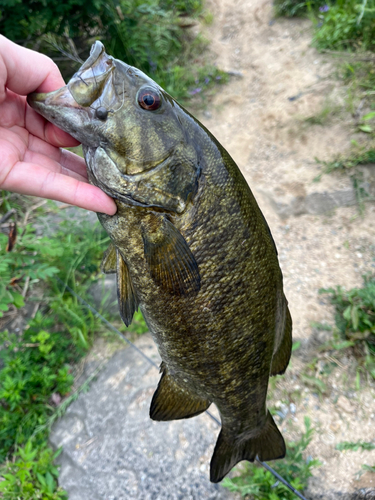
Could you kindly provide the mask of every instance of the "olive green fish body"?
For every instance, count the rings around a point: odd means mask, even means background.
[[[222,428],[211,464],[211,480],[217,482],[240,460],[269,460],[285,456],[285,444],[265,405],[269,375],[285,372],[291,352],[291,320],[284,295],[276,248],[266,222],[244,178],[227,152],[203,126],[142,73],[106,56],[100,45],[96,44],[89,59],[80,70],[79,78],[87,80],[88,91],[77,77],[67,85],[75,100],[65,112],[59,95],[29,98],[33,107],[50,119],[53,110],[63,109],[59,116],[51,120],[82,141],[90,180],[117,199],[118,211],[114,216],[99,214],[99,219],[111,238],[113,244],[103,260],[104,272],[116,272],[120,311],[125,323],[129,324],[135,310],[140,307],[160,352],[162,377],[151,404],[150,416],[157,421],[191,417],[200,413],[212,403],[217,405],[222,421]],[[90,79],[91,67],[99,68],[97,86]],[[81,122],[77,122],[74,106],[79,107]],[[81,118],[83,108],[90,118]]]

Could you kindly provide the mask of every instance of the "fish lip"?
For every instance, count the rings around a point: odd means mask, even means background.
[[[73,98],[69,90],[67,85],[55,91],[47,93],[41,93],[33,92],[27,96],[27,103],[34,109],[39,111],[48,106],[54,106],[59,105],[59,106],[81,109],[81,107]],[[62,103],[57,101],[63,101]]]

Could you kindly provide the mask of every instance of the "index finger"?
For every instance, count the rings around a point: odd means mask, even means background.
[[[7,88],[20,95],[26,95],[34,91],[49,92],[66,85],[57,66],[51,59],[44,55],[17,45],[0,34],[0,103],[5,99],[5,89]]]

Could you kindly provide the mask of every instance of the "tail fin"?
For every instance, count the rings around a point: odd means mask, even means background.
[[[222,429],[218,438],[211,462],[210,471],[210,481],[214,483],[220,482],[235,465],[242,460],[246,460],[253,462],[257,456],[261,461],[265,461],[283,458],[286,452],[285,442],[270,413],[268,412],[266,423],[257,436],[241,441],[236,442],[233,436],[226,435],[225,428]]]

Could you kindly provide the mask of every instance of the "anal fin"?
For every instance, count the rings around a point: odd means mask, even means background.
[[[211,461],[210,468],[210,481],[216,483],[221,481],[237,463],[243,460],[247,460],[253,462],[257,456],[262,461],[274,460],[284,457],[286,452],[285,442],[270,413],[268,412],[265,424],[258,434],[247,439],[242,437],[239,439],[232,435],[223,427],[219,435]]]
[[[211,404],[208,400],[200,398],[193,394],[188,390],[179,386],[168,372],[163,363],[162,365],[162,375],[157,388],[153,396],[150,408],[150,418],[157,421],[167,421],[193,417],[205,411]]]
[[[291,356],[292,344],[292,321],[290,313],[288,308],[286,305],[286,313],[285,326],[283,338],[280,345],[278,349],[274,355],[272,361],[270,375],[272,376],[284,373],[288,365]]]
[[[131,324],[134,313],[138,308],[138,300],[135,293],[127,265],[118,249],[116,249],[116,260],[117,282],[117,292],[120,316],[127,327]]]

